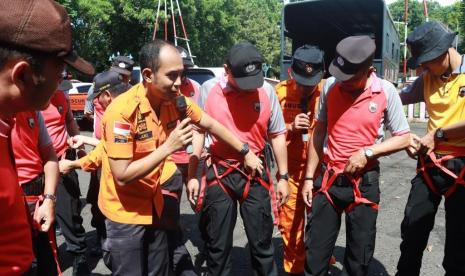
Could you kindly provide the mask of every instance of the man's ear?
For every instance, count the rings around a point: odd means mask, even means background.
[[[106,90],[102,93],[104,93],[106,97],[111,97],[111,94],[109,90]]]
[[[148,68],[144,68],[142,71],[142,77],[144,82],[151,83],[153,82],[152,77],[153,73],[152,75],[152,70]]]
[[[11,69],[10,78],[11,83],[15,84],[21,92],[22,91],[23,91],[29,86],[33,83],[33,71],[30,64],[25,61],[20,61],[15,63]]]

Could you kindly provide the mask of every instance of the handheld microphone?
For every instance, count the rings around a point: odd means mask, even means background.
[[[187,118],[186,112],[187,110],[187,104],[184,96],[180,96],[176,97],[176,108],[180,116],[180,121],[185,120],[183,119]],[[190,143],[185,146],[185,150],[188,154],[192,154],[193,152],[193,148],[192,143]]]
[[[308,110],[307,106],[308,98],[306,95],[303,95],[301,98],[300,106],[302,111],[302,113],[307,114]],[[302,140],[303,142],[307,142],[309,140],[308,135],[308,129],[305,129],[301,131],[302,133]]]

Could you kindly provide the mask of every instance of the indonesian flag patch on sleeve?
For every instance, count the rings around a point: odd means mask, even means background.
[[[114,123],[113,132],[116,137],[116,135],[125,136],[129,136],[130,134],[131,125],[127,123],[126,123],[115,121]]]

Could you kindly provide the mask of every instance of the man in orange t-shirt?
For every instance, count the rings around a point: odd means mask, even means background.
[[[72,49],[71,26],[69,17],[63,7],[54,1],[44,0],[36,1],[0,1],[0,53],[0,152],[1,156],[0,161],[0,212],[0,275],[21,275],[29,269],[33,256],[30,227],[28,222],[26,210],[18,182],[11,142],[11,129],[14,123],[12,119],[15,113],[23,111],[43,108],[61,80],[61,75],[65,62],[86,73],[93,74],[93,67],[77,56]]]
[[[324,53],[317,46],[304,45],[296,50],[293,56],[290,72],[292,79],[280,82],[275,88],[279,99],[287,129],[286,142],[288,151],[289,189],[289,199],[281,208],[279,214],[279,228],[284,242],[284,271],[295,274],[304,272],[305,253],[304,234],[305,212],[305,204],[301,195],[301,190],[303,183],[307,156],[308,144],[314,125],[314,117],[317,111],[320,92],[323,86],[324,64]]]
[[[181,57],[176,49],[167,42],[156,40],[143,46],[139,54],[143,79],[143,83],[137,85],[114,100],[105,112],[102,122],[104,156],[102,160],[102,173],[98,204],[106,219],[107,238],[104,247],[110,251],[111,268],[113,275],[139,275],[145,273],[152,275],[168,275],[169,269],[167,231],[160,222],[160,217],[163,211],[163,199],[160,183],[176,172],[176,167],[169,157],[173,152],[192,141],[192,127],[188,125],[191,122],[207,130],[230,144],[238,153],[244,145],[223,126],[201,111],[201,109],[187,98],[178,98],[182,75],[184,71]],[[248,168],[253,171],[263,169],[258,157],[252,153],[246,156]],[[185,103],[177,104],[177,99],[185,99]]]

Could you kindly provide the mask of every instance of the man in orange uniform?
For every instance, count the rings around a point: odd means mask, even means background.
[[[183,185],[183,181],[180,171],[173,174],[171,170],[174,166],[167,164],[168,160],[164,166],[171,174],[163,173],[160,180],[164,201],[164,205],[162,217],[162,222],[166,228],[173,231],[168,231],[168,241],[172,271],[177,275],[196,275],[190,255],[185,246],[181,230],[179,225],[180,209],[180,199]],[[72,137],[75,149],[84,144],[95,146],[95,149],[85,156],[77,160],[67,160],[65,159],[60,161],[60,171],[65,174],[74,169],[82,169],[89,172],[95,172],[101,168],[103,152],[102,143],[95,138],[79,135]],[[97,75],[94,79],[95,88],[93,93],[90,97],[97,101],[105,110],[113,100],[121,94],[125,92],[130,86],[122,81],[118,74],[112,71],[106,71]],[[97,228],[97,232],[104,230],[105,232],[104,217],[102,214],[103,220],[103,227]],[[94,215],[100,211],[97,206],[92,206],[97,211],[92,211]],[[183,151],[183,152],[188,160],[187,152]],[[103,232],[102,237],[104,238],[107,233]],[[183,85],[180,87],[181,94]]]
[[[186,97],[182,111],[176,104],[176,97],[180,96],[179,89],[184,69],[179,51],[167,42],[156,40],[143,46],[140,52],[140,63],[142,71],[143,81],[115,99],[105,112],[102,122],[104,156],[102,160],[102,176],[98,204],[106,219],[107,238],[104,245],[110,252],[109,259],[113,275],[168,275],[169,271],[167,232],[160,220],[163,209],[163,199],[160,183],[177,173],[175,164],[167,158],[174,152],[192,141],[192,127],[188,125],[191,121],[229,144],[239,153],[244,145],[230,131],[206,114]],[[245,158],[248,170],[261,172],[263,167],[259,158],[251,152]]]
[[[12,119],[15,113],[28,110],[38,109],[44,106],[61,81],[61,75],[65,62],[84,72],[93,73],[93,67],[81,59],[72,50],[71,26],[69,17],[64,8],[53,1],[45,0],[31,1],[19,0],[17,1],[0,1],[0,134],[0,179],[0,243],[0,275],[20,275],[29,269],[33,257],[30,228],[26,214],[26,210],[18,182],[11,142],[11,129],[14,123]]]
[[[317,47],[308,45],[304,45],[296,50],[293,56],[290,72],[292,79],[283,81],[276,86],[276,90],[282,110],[287,130],[287,137],[289,180],[289,199],[281,208],[279,214],[279,227],[284,243],[284,269],[287,273],[294,274],[302,273],[304,269],[305,255],[304,232],[305,214],[305,203],[300,195],[305,171],[308,143],[314,124],[314,115],[317,111],[320,92],[324,82],[322,78],[324,74],[324,52]]]

